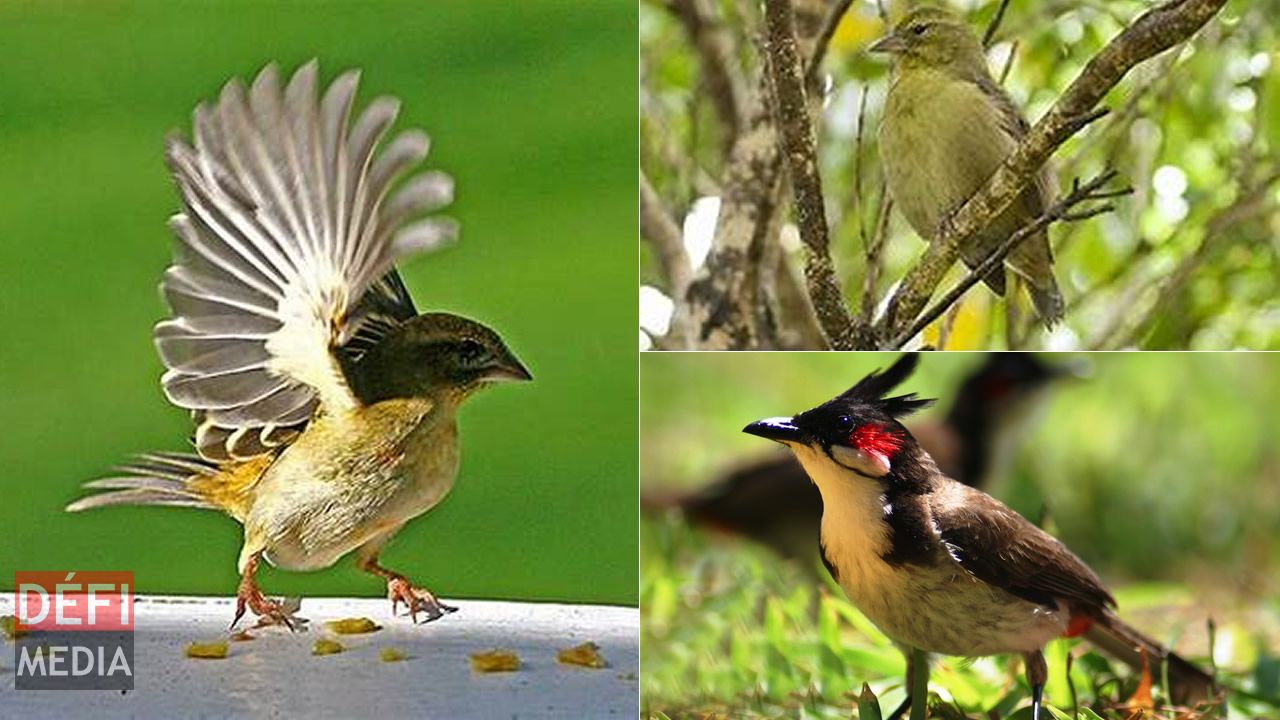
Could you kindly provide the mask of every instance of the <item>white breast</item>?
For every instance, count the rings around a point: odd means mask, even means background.
[[[830,461],[822,452],[805,447],[793,447],[799,460],[819,488],[825,502],[821,536],[826,558],[836,569],[840,586],[857,607],[895,642],[941,654],[973,657],[1010,652],[1026,652],[1038,649],[1064,631],[1069,618],[1063,608],[1050,609],[1026,601],[977,580],[940,550],[935,562],[928,565],[892,565],[881,558],[891,549],[890,527],[886,521],[887,502],[880,482],[846,471]]]

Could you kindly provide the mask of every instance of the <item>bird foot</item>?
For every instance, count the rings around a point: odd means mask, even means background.
[[[388,597],[392,603],[392,614],[395,615],[398,607],[401,602],[405,604],[414,623],[418,622],[416,618],[417,612],[423,612],[427,615],[423,622],[430,622],[450,613],[455,612],[457,608],[443,603],[431,592],[427,589],[415,587],[404,576],[394,575],[387,580]]]
[[[297,630],[296,624],[301,620],[294,615],[295,607],[290,607],[284,602],[268,598],[260,591],[251,577],[242,579],[237,591],[235,615],[230,627],[234,628],[247,609],[252,610],[258,618],[255,628],[273,625],[283,625],[291,631]]]

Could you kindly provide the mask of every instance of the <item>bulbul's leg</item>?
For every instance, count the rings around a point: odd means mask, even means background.
[[[295,629],[292,615],[281,602],[267,598],[256,585],[255,576],[262,552],[258,551],[248,556],[243,564],[241,579],[237,591],[236,612],[230,627],[234,627],[245,613],[246,607],[259,616],[258,625],[283,624],[291,630]]]
[[[1038,650],[1034,652],[1025,654],[1026,675],[1032,690],[1033,709],[1032,720],[1039,720],[1044,686],[1047,680],[1047,666],[1042,651]]]
[[[379,552],[390,537],[399,527],[390,531],[368,542],[357,549],[357,563],[362,570],[377,575],[387,582],[388,597],[392,603],[393,616],[400,602],[404,602],[409,610],[413,622],[417,624],[416,613],[420,611],[427,613],[425,622],[429,622],[449,613],[455,612],[457,608],[443,603],[428,589],[413,586],[406,577],[379,565],[377,561]]]
[[[906,685],[907,691],[907,696],[893,712],[888,715],[888,720],[898,720],[909,709],[914,707],[917,711],[912,714],[913,718],[919,717],[923,718],[927,707],[928,659],[927,653],[911,648],[903,647],[907,662]],[[921,695],[918,704],[913,704],[913,699],[916,694]]]

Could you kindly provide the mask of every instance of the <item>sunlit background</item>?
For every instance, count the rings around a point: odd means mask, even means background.
[[[179,206],[161,156],[166,132],[189,132],[191,110],[233,75],[250,76],[274,59],[286,74],[316,56],[326,83],[348,68],[363,68],[358,107],[385,92],[404,101],[397,128],[423,127],[434,141],[427,165],[454,175],[457,200],[447,212],[461,222],[457,246],[407,262],[402,273],[420,309],[452,310],[495,326],[532,371],[535,383],[497,387],[474,398],[460,413],[464,463],[454,492],[442,506],[407,526],[384,554],[385,562],[445,596],[636,602],[634,256],[623,250],[634,236],[635,152],[634,56],[635,10],[628,2],[257,3],[178,3],[150,2],[0,2],[0,473],[0,589],[11,584],[14,570],[133,569],[139,592],[230,595],[235,589],[239,525],[214,513],[164,508],[110,509],[72,516],[61,511],[83,483],[139,451],[187,449],[188,418],[165,402],[158,383],[162,368],[151,344],[151,326],[166,314],[156,286],[171,253],[166,220]],[[266,572],[260,580],[267,593],[378,596],[384,585],[345,562],[315,575]]]
[[[1280,348],[1280,82],[1277,25],[1280,3],[1230,0],[1219,16],[1186,46],[1136,67],[1102,102],[1112,113],[1060,147],[1052,161],[1063,189],[1110,166],[1135,193],[1117,202],[1117,211],[1082,223],[1057,226],[1050,231],[1058,280],[1067,303],[1067,320],[1037,344],[1047,349],[1177,349]],[[694,53],[679,22],[657,2],[641,2],[641,166],[661,196],[675,209],[694,268],[700,268],[717,226],[722,134]],[[818,149],[836,264],[853,303],[864,283],[863,230],[875,228],[882,180],[876,135],[888,86],[888,64],[864,49],[886,31],[873,0],[854,1],[836,31],[826,63]],[[988,56],[998,77],[1016,46],[1005,87],[1031,122],[1042,116],[1095,53],[1152,4],[1137,0],[1102,3],[1068,2],[1011,3]],[[1002,312],[991,294],[979,286],[947,321],[946,349],[983,349],[1002,346]],[[672,312],[655,256],[642,244],[641,348],[661,344]],[[760,63],[750,33],[762,25],[753,5],[713,1],[726,33],[736,41],[745,78],[755,78]],[[892,213],[879,296],[919,257],[924,245],[899,216]],[[981,32],[1000,3],[996,0],[933,3],[954,7]],[[778,238],[799,273],[801,244],[793,226],[785,222]],[[910,3],[884,0],[890,18],[900,17]],[[938,344],[939,328],[934,325],[920,340]],[[856,150],[862,133],[861,169]],[[1260,198],[1242,200],[1261,187]]]

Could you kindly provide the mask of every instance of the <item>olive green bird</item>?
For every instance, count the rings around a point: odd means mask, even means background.
[[[982,187],[1027,132],[1029,126],[1011,99],[991,76],[981,42],[971,28],[950,11],[928,6],[912,10],[888,35],[869,47],[869,51],[888,53],[894,57],[893,77],[879,131],[880,152],[890,195],[913,229],[927,240],[933,240],[948,217]],[[1013,233],[1039,216],[1053,201],[1056,190],[1051,170],[1045,165],[1034,181],[1005,211],[961,248],[960,257],[973,269]],[[1049,327],[1062,317],[1063,303],[1052,269],[1053,258],[1045,231],[1022,240],[1005,259],[1005,265],[1025,283],[1039,318]],[[997,266],[982,279],[997,295],[1005,296],[1005,272]]]
[[[394,612],[402,601],[415,622],[422,611],[430,621],[454,609],[377,562],[380,550],[408,521],[436,506],[451,489],[460,466],[456,414],[463,401],[492,382],[532,378],[495,332],[477,322],[442,312],[419,314],[393,264],[412,254],[437,248],[456,234],[451,220],[422,216],[451,202],[453,181],[440,171],[407,175],[427,156],[428,136],[415,129],[382,143],[398,112],[398,100],[381,96],[350,121],[359,73],[345,72],[317,98],[318,68],[314,61],[300,68],[283,89],[275,66],[267,66],[248,88],[237,78],[229,82],[214,105],[199,105],[194,112],[194,144],[171,136],[165,153],[183,205],[169,223],[177,238],[174,261],[160,284],[173,316],[156,325],[153,338],[165,367],[162,386],[170,402],[194,413],[196,453],[149,453],[119,468],[120,475],[88,482],[85,487],[106,492],[72,502],[69,512],[114,505],[167,505],[222,510],[245,526],[234,625],[249,608],[264,624],[294,625],[286,605],[263,595],[253,579],[261,558],[288,571],[323,569],[354,550],[359,567],[384,579]]]

